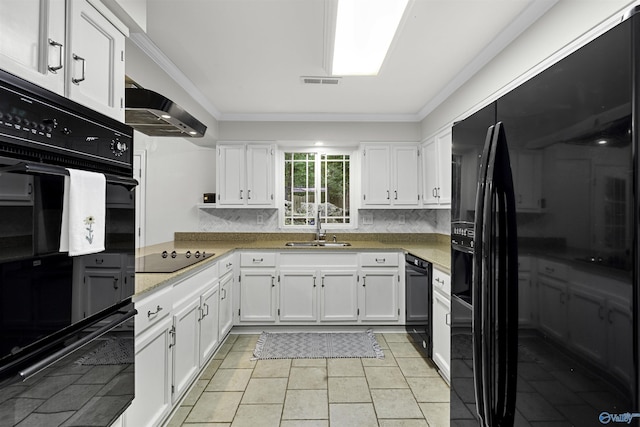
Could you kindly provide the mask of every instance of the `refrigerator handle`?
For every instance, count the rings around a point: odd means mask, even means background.
[[[483,238],[485,226],[485,217],[483,216],[486,187],[487,163],[491,149],[495,125],[488,128],[480,164],[480,169],[476,194],[475,218],[474,229],[476,230],[475,235],[472,280],[473,329],[473,354],[474,386],[477,412],[483,426],[486,425],[484,381],[483,368],[484,364],[483,341],[483,310],[482,303],[486,280],[484,274],[484,258],[483,251],[485,244]]]
[[[485,419],[487,426],[512,425],[514,420],[517,379],[518,299],[517,262],[517,247],[515,197],[506,137],[502,123],[497,123],[495,128],[487,164],[483,217],[485,223],[482,230],[483,248],[482,267],[485,278],[483,294],[480,303],[482,310],[482,344],[483,358],[482,369]]]

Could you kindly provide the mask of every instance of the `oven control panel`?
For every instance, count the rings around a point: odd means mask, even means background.
[[[59,95],[41,89],[37,92],[29,92],[18,86],[12,85],[10,81],[3,80],[7,75],[3,72],[0,76],[0,143],[21,146],[93,160],[106,161],[131,167],[133,155],[132,151],[133,133],[130,127],[93,111],[92,117],[78,111],[87,112],[86,107],[78,106],[77,111],[61,106]],[[75,103],[62,98],[66,104]],[[23,82],[14,77],[19,83]]]

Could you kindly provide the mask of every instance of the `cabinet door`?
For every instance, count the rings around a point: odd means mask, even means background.
[[[173,338],[174,342],[172,347],[173,351],[173,371],[172,400],[174,403],[178,401],[183,393],[188,389],[199,369],[199,338],[200,298],[196,297],[179,308],[175,311],[173,318]]]
[[[384,269],[372,269],[368,270],[363,270],[359,298],[360,320],[369,321],[397,321],[399,316],[398,307],[398,270]]]
[[[393,205],[418,206],[419,202],[419,165],[418,146],[411,146],[394,147],[393,150],[393,174],[394,182],[392,200]]]
[[[246,154],[247,174],[247,205],[274,206],[273,183],[274,179],[273,162],[273,146],[269,145],[248,145]]]
[[[423,182],[423,203],[427,205],[438,205],[438,165],[437,142],[435,138],[425,143],[422,148],[422,158],[423,166],[422,170]]]
[[[373,145],[365,147],[363,152],[364,156],[363,161],[364,165],[363,170],[363,205],[367,206],[386,205],[390,205],[391,201],[391,197],[390,178],[391,174],[390,165],[390,148],[386,145]]]
[[[452,165],[452,133],[451,129],[449,129],[436,137],[437,143],[437,147],[438,191],[438,203],[441,205],[451,205],[451,187]]]
[[[119,269],[99,268],[85,268],[84,281],[85,288],[84,295],[84,310],[83,317],[87,317],[100,311],[120,301],[121,289],[121,274]]]
[[[443,375],[448,379],[450,375],[450,315],[451,307],[450,300],[439,291],[434,291],[433,296],[433,342],[432,359],[442,371]]]
[[[602,365],[606,364],[607,338],[607,332],[605,318],[606,313],[605,300],[602,296],[589,290],[582,290],[574,285],[570,285],[567,307],[568,313],[568,344],[580,354],[586,358]]]
[[[126,426],[158,426],[171,409],[171,371],[172,367],[170,347],[171,341],[170,332],[172,325],[172,319],[168,316],[143,334],[136,337],[135,347],[136,351],[135,358],[135,399],[125,413]]]
[[[281,270],[280,275],[279,288],[280,300],[279,317],[280,321],[309,321],[313,322],[317,321],[316,300],[317,289],[316,286],[316,270]]]
[[[219,327],[219,339],[222,340],[231,329],[233,325],[232,300],[233,274],[231,271],[220,279]]]
[[[64,96],[65,15],[65,0],[55,0],[27,1],[21,0],[3,0],[0,15],[0,68],[5,70],[59,94]]]
[[[203,366],[217,348],[219,343],[219,310],[220,288],[217,283],[200,296],[200,316],[199,320],[200,324],[199,349],[199,365]]]
[[[530,273],[522,273],[518,272],[518,309],[519,325],[523,326],[531,324],[532,317],[531,314],[533,311],[531,306],[532,300],[531,302],[532,295]]]
[[[241,270],[240,289],[240,321],[251,322],[276,322],[276,317],[277,296],[274,270],[255,270],[245,269]]]
[[[334,271],[323,271],[321,275],[321,284],[320,319],[324,321],[354,321],[358,319],[357,294],[357,270],[336,270]]]
[[[554,338],[558,340],[566,340],[567,330],[567,309],[566,305],[567,295],[566,283],[543,275],[538,275],[538,308],[540,329]]]
[[[246,201],[245,178],[245,145],[224,145],[218,147],[218,162],[216,166],[218,170],[217,179],[217,203],[219,206],[232,205],[244,205]]]
[[[612,300],[607,301],[607,321],[608,347],[608,363],[610,371],[628,384],[632,383],[635,371],[633,361],[633,355],[632,346],[629,342],[629,337],[633,337],[633,318],[630,304],[627,302]]]
[[[125,36],[89,3],[85,0],[75,0],[67,3],[68,9],[67,25],[68,41],[66,84],[66,93],[69,98],[120,121],[124,121],[124,54]]]

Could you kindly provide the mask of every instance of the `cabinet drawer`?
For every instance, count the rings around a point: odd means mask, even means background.
[[[218,266],[219,276],[222,277],[228,272],[233,270],[233,266],[234,258],[233,256],[228,256],[224,258],[223,258],[218,261]]]
[[[568,273],[569,273],[567,265],[551,261],[544,259],[538,259],[538,273],[555,278],[561,280],[568,280]]]
[[[240,257],[240,267],[275,267],[276,263],[276,253],[250,253],[242,253]]]
[[[121,264],[121,258],[120,254],[112,253],[96,253],[98,254],[87,255],[83,257],[83,262],[85,267],[114,267],[119,268]]]
[[[451,289],[450,277],[448,274],[441,271],[436,268],[433,268],[433,278],[432,282],[434,288],[440,290],[446,294],[446,295],[450,295]]]
[[[362,253],[360,256],[361,266],[366,267],[387,266],[398,267],[398,253],[392,253]]]
[[[279,266],[296,267],[304,266],[317,267],[327,266],[332,267],[342,267],[346,266],[353,267],[357,267],[357,254],[340,251],[340,253],[328,253],[324,250],[319,251],[314,251],[311,253],[307,252],[289,251],[280,254],[279,261]]]
[[[148,296],[135,303],[135,307],[138,311],[135,322],[136,335],[138,335],[167,316],[170,315],[173,301],[172,294],[172,287],[168,287],[154,292]]]

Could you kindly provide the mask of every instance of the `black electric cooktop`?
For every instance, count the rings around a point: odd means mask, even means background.
[[[141,273],[171,273],[200,262],[214,255],[213,253],[208,253],[197,251],[193,252],[189,251],[182,253],[164,251],[161,253],[154,253],[136,259],[135,271]]]

